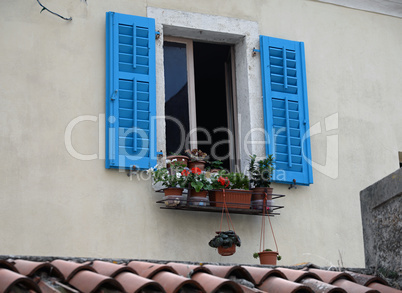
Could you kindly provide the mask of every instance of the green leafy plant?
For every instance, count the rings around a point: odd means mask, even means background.
[[[241,246],[241,242],[240,238],[234,231],[230,230],[229,231],[225,231],[217,232],[218,233],[214,238],[209,241],[209,246],[215,248],[221,247],[225,248],[229,248],[230,247],[234,244],[239,247]]]
[[[209,161],[208,164],[208,169],[210,170],[215,169],[222,170],[223,168],[223,162],[218,160],[216,161]]]
[[[249,190],[250,182],[249,177],[242,173],[230,173],[229,172],[228,177],[231,183],[230,185],[230,189],[234,189]]]
[[[177,162],[171,162],[170,168],[163,167],[152,171],[152,175],[155,183],[161,182],[164,187],[168,188],[172,187],[176,187],[185,188],[187,185],[187,178],[182,173],[184,169],[183,165],[179,162],[175,161]]]
[[[250,158],[250,162],[248,171],[250,176],[250,183],[255,187],[270,187],[273,172],[274,168],[274,160],[273,155],[269,155],[263,160],[256,161],[256,155],[252,155]]]
[[[258,257],[259,259],[259,254],[260,253],[256,252],[253,254],[253,257],[257,259]],[[277,259],[279,262],[282,258],[278,253],[277,258]],[[263,251],[273,251],[270,249],[266,249]]]
[[[191,169],[185,168],[184,169],[181,174],[186,178],[187,183],[191,185],[195,190],[197,192],[201,191],[202,190],[211,190],[212,188],[211,179],[207,178],[205,172],[202,172],[200,168],[196,167]]]

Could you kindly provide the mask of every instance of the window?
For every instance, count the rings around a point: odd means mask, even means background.
[[[184,125],[184,132],[190,132],[189,144],[201,143],[205,138],[199,128],[205,128],[213,133],[218,128],[225,128],[236,134],[234,138],[226,135],[229,142],[221,148],[222,153],[229,153],[232,159],[225,162],[233,169],[234,159],[243,158],[243,171],[250,154],[261,153],[261,147],[254,142],[261,140],[258,132],[264,132],[265,153],[274,155],[276,162],[274,181],[281,183],[295,183],[308,186],[312,181],[311,158],[304,47],[304,43],[262,36],[258,37],[258,24],[248,21],[205,15],[152,8],[148,8],[148,14],[155,17],[158,21],[156,26],[162,33],[176,38],[155,41],[155,19],[107,12],[106,47],[106,168],[125,168],[148,169],[156,164],[157,150],[176,152],[174,138],[176,129],[167,120],[160,121],[165,114],[174,118]],[[221,119],[208,120],[214,108],[225,109]],[[252,56],[253,47],[260,47],[260,59]],[[201,110],[207,110],[209,114],[201,114]],[[199,145],[201,149],[208,152],[203,145]],[[209,78],[217,76],[215,81]],[[189,65],[194,64],[193,70]],[[261,73],[257,70],[260,65]],[[199,130],[193,133],[192,129]]]
[[[199,148],[210,155],[210,160],[222,160],[225,168],[235,170],[236,155],[235,126],[234,119],[236,111],[233,97],[232,80],[232,46],[224,44],[218,44],[199,42],[188,39],[164,37],[164,63],[165,97],[166,135],[166,154],[183,153],[185,149]]]

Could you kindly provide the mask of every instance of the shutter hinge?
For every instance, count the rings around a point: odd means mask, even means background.
[[[116,98],[118,91],[119,90],[115,90],[112,95],[111,98],[111,99],[113,102]]]
[[[257,52],[260,53],[261,51],[261,50],[254,48],[253,47],[252,54],[253,57],[256,56]]]
[[[159,39],[161,35],[159,31],[156,31],[155,34],[155,39]]]

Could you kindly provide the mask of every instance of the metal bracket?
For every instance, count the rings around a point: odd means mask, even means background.
[[[159,39],[161,35],[162,34],[158,31],[156,31],[155,34],[155,39]]]
[[[257,49],[254,47],[252,51],[252,55],[253,57],[256,56],[257,52],[259,53],[262,51],[258,49]]]

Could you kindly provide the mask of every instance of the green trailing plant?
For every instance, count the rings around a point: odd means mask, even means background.
[[[217,232],[218,233],[214,238],[209,241],[209,246],[215,248],[221,247],[226,248],[230,248],[233,244],[239,247],[241,246],[241,242],[240,238],[234,231],[230,230],[229,231],[225,231]]]
[[[274,160],[273,155],[269,155],[264,159],[256,161],[256,155],[251,155],[250,160],[249,169],[248,169],[250,177],[250,183],[255,187],[270,187],[272,176],[274,168]]]
[[[253,255],[253,256],[255,259],[259,258],[259,253],[257,252],[256,251]],[[278,253],[277,258],[277,259],[279,262],[282,258]],[[273,251],[270,249],[266,249],[263,251]]]

